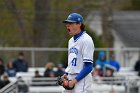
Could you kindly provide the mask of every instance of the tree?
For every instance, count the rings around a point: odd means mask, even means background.
[[[5,4],[7,8],[12,14],[16,20],[17,21],[17,25],[18,25],[21,37],[22,41],[23,39],[22,47],[25,46],[27,46],[28,42],[27,41],[29,40],[28,31],[27,33],[26,29],[23,18],[21,16],[20,12],[18,12],[18,10],[16,6],[16,5],[13,0],[4,0]]]
[[[50,13],[50,2],[52,1],[48,0],[35,0],[34,6],[35,8],[35,16],[33,24],[33,46],[38,47],[43,47],[47,46],[47,43],[44,42],[47,42],[47,37],[48,31],[47,24],[48,26],[49,22],[47,22],[48,17]]]
[[[140,0],[131,0],[132,4],[132,8],[135,10],[140,10]]]
[[[112,1],[114,0],[105,0],[103,5],[102,8],[102,25],[103,31],[102,40],[104,43],[104,45],[105,43],[107,47],[112,47],[113,45],[113,38],[114,40],[112,33],[111,29],[112,31],[111,27],[112,17],[112,10],[113,2]]]

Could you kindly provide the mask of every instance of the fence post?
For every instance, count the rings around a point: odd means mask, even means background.
[[[138,86],[138,93],[140,93],[140,86]]]
[[[32,67],[35,67],[35,52],[32,48],[31,53],[31,62],[32,64],[31,63]]]
[[[125,89],[126,93],[130,93],[129,81],[126,80],[125,85]]]
[[[126,67],[126,53],[125,55],[126,51],[126,49],[125,51],[123,47],[121,48],[123,59],[123,66]]]
[[[107,60],[109,60],[110,50],[108,49],[107,48],[106,53]]]

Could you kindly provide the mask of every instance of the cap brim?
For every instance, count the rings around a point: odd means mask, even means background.
[[[68,20],[64,20],[63,23],[75,23],[77,21]]]

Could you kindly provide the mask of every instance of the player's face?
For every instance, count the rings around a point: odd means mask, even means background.
[[[79,23],[66,23],[66,25],[67,31],[69,35],[74,35],[78,34],[81,30],[80,28],[81,24]]]

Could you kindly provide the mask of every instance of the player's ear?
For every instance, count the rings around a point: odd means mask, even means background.
[[[82,24],[78,22],[75,24],[78,24],[80,27]]]

